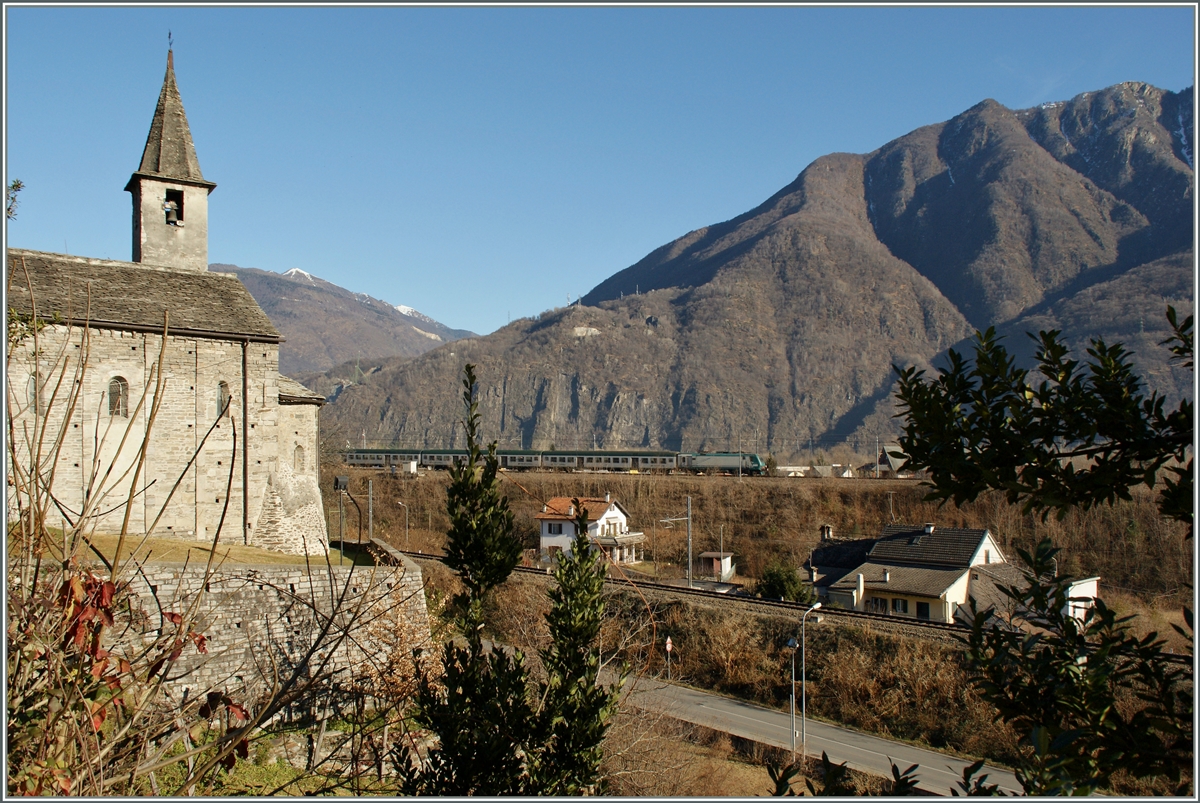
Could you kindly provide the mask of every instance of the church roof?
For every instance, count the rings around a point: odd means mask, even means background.
[[[176,82],[173,66],[173,53],[169,50],[165,77],[153,118],[140,165],[126,189],[130,191],[136,177],[147,177],[180,181],[205,186],[211,191],[217,184],[205,180],[202,175],[184,108]]]
[[[325,404],[326,398],[311,390],[299,382],[284,375],[279,375],[277,383],[280,404],[314,404],[319,406]]]
[[[182,336],[275,342],[284,340],[241,282],[232,274],[163,268],[136,263],[105,260],[11,248],[7,252],[8,305],[19,314],[31,315],[30,286],[39,319],[81,325],[87,320],[93,327],[137,331],[162,331],[165,311],[169,311],[168,332]]]

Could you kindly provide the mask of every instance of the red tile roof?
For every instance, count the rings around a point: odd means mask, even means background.
[[[535,515],[535,519],[540,520],[568,521],[573,520],[575,516],[571,511],[573,497],[554,497],[546,501],[546,509]],[[595,521],[608,511],[610,505],[616,505],[627,517],[627,513],[615,500],[607,501],[602,498],[580,498],[579,502],[588,512],[590,521]]]

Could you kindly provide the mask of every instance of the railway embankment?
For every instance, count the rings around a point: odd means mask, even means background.
[[[538,547],[536,515],[544,501],[553,497],[602,497],[609,492],[629,514],[630,529],[646,533],[646,572],[665,579],[684,576],[687,552],[686,526],[661,520],[681,517],[691,497],[693,553],[721,549],[733,553],[739,581],[752,582],[774,561],[800,567],[820,541],[820,527],[831,525],[835,539],[877,536],[885,524],[934,522],[941,527],[989,528],[1009,561],[1018,561],[1018,549],[1029,549],[1047,535],[1060,547],[1059,569],[1075,576],[1100,576],[1102,596],[1145,618],[1150,629],[1170,634],[1180,606],[1190,599],[1194,546],[1177,523],[1161,520],[1152,491],[1136,490],[1131,501],[1085,511],[1073,510],[1064,519],[1043,521],[1006,502],[1000,494],[986,494],[971,504],[941,506],[924,500],[926,489],[913,480],[829,479],[675,475],[577,474],[562,472],[505,472],[503,485],[528,548]],[[349,475],[351,492],[367,517],[367,486],[371,485],[374,535],[401,548],[439,553],[445,544],[447,472],[435,471],[413,478],[333,463],[321,467],[331,534],[339,532],[338,498],[332,487],[334,475]],[[345,532],[356,533],[358,524],[353,504],[345,502]]]

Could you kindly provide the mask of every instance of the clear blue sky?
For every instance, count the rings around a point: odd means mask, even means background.
[[[297,267],[347,288],[413,307],[447,325],[487,333],[512,320],[566,304],[655,248],[696,228],[728,219],[761,203],[822,154],[838,151],[866,153],[920,126],[946,120],[987,97],[1020,109],[1132,80],[1178,91],[1195,83],[1195,21],[1192,7],[504,8],[308,7],[5,8],[5,176],[26,182],[17,219],[6,228],[9,245],[129,260],[131,200],[122,189],[139,162],[165,68],[168,29],[173,32],[177,77],[205,177],[219,185],[210,198],[210,260],[281,272]]]

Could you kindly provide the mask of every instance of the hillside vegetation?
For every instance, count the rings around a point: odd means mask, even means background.
[[[723,546],[733,553],[741,579],[755,579],[776,558],[799,567],[818,544],[821,524],[833,525],[835,537],[875,537],[889,521],[991,529],[1009,560],[1018,563],[1017,549],[1029,549],[1047,534],[1064,550],[1060,560],[1062,570],[1078,576],[1100,575],[1104,591],[1120,591],[1162,606],[1175,606],[1190,595],[1194,549],[1180,525],[1162,519],[1149,492],[1137,491],[1132,501],[1086,511],[1075,510],[1064,519],[1044,522],[1026,515],[995,493],[962,507],[922,502],[926,490],[914,481],[748,478],[665,475],[506,473],[505,487],[519,530],[527,535],[527,547],[537,546],[535,517],[544,500],[556,496],[600,497],[609,492],[630,514],[630,529],[646,532],[646,561],[658,558],[660,575],[682,577],[686,563],[686,532],[683,523],[663,524],[658,520],[683,515],[692,496],[694,555]],[[336,538],[339,506],[330,479],[334,474],[351,476],[351,491],[366,513],[367,480],[373,480],[375,535],[405,549],[405,511],[398,502],[408,505],[408,549],[440,553],[448,524],[445,511],[447,473],[433,471],[415,479],[392,477],[385,472],[331,465],[323,467],[325,506]],[[357,530],[357,515],[352,504],[345,503],[348,538]]]

